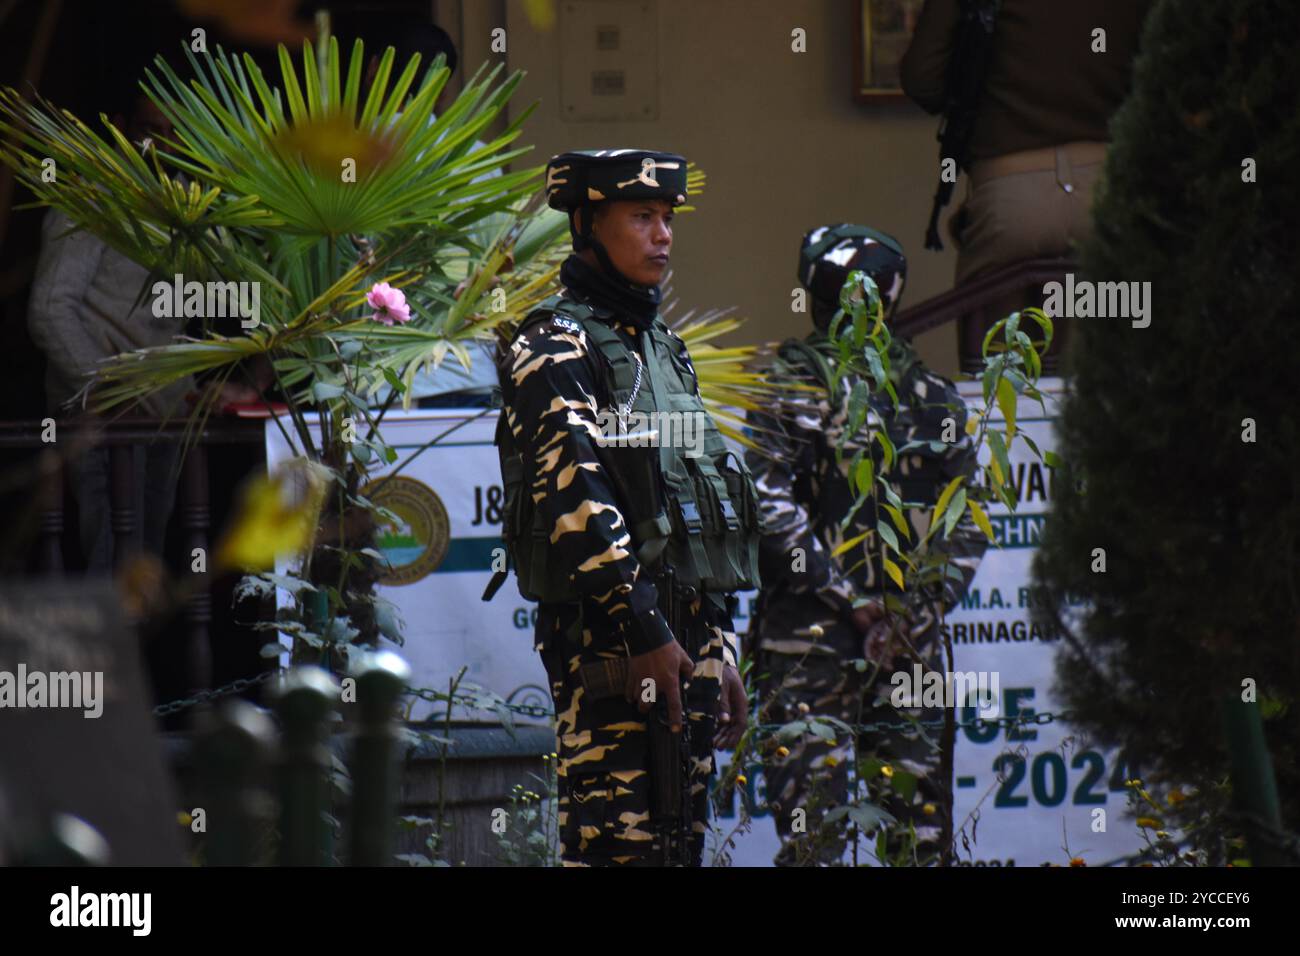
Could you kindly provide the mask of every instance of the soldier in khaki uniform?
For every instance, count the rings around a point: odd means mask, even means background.
[[[850,271],[863,270],[877,283],[887,318],[898,304],[906,277],[906,261],[895,239],[864,226],[842,224],[814,229],[802,239],[798,277],[811,295],[815,330],[805,339],[784,342],[771,372],[773,379],[811,386],[815,390],[784,390],[773,407],[749,417],[762,452],[746,453],[763,501],[765,531],[760,550],[763,589],[751,634],[760,705],[767,701],[764,722],[784,724],[817,713],[856,723],[901,720],[904,714],[889,703],[893,671],[911,672],[913,661],[889,628],[900,627],[928,670],[940,670],[938,629],[939,617],[954,606],[973,578],[986,541],[967,515],[947,541],[947,556],[961,579],[947,578],[943,587],[900,595],[880,566],[876,508],[870,499],[844,528],[840,526],[855,500],[834,452],[850,422],[848,398],[860,377],[846,374],[833,395],[828,390],[833,349],[825,335]],[[872,455],[877,475],[884,465],[873,433],[884,429],[900,452],[890,482],[903,501],[920,505],[906,512],[915,542],[924,534],[924,523],[945,484],[975,467],[973,440],[965,434],[966,407],[951,382],[927,370],[907,341],[895,338],[890,350],[890,374],[900,401],[896,409],[883,389],[872,396],[866,422],[844,442],[845,463],[860,448]],[[847,800],[854,741],[843,733],[831,744],[810,734],[789,743],[784,752],[768,748],[765,761],[766,794],[784,844],[777,865],[831,863],[843,854],[842,828],[819,832],[825,812]],[[938,749],[913,730],[858,737],[858,758],[872,757],[916,777],[919,785],[909,798],[886,786],[885,809],[901,820],[891,844],[908,821],[916,826],[919,860],[937,851],[939,788],[931,778],[938,767]],[[908,615],[887,622],[882,600],[887,588],[908,603]],[[867,658],[881,668],[869,687],[852,661]],[[831,556],[838,545],[871,530],[866,540],[841,556]],[[936,719],[941,711],[915,709],[905,713],[922,720]],[[945,419],[951,419],[951,442],[943,442]]]
[[[1036,0],[979,0],[979,6],[995,10],[991,50],[970,143],[966,200],[948,222],[958,249],[955,284],[962,286],[1019,261],[1073,256],[1092,233],[1091,204],[1110,140],[1109,121],[1131,88],[1131,71],[1150,0],[1078,0],[1068,3],[1045,3]],[[929,113],[940,113],[947,103],[946,77],[958,56],[958,23],[969,0],[926,0],[909,46],[899,65],[903,92]],[[963,318],[961,334],[963,371],[980,370],[979,345],[990,322],[1039,301],[1033,288],[1019,289],[986,306],[981,324]],[[1064,345],[1070,324],[1057,324],[1056,344],[1046,359],[1050,370]]]
[[[658,317],[659,283],[669,264],[674,208],[686,200],[686,161],[680,156],[641,149],[562,153],[547,165],[549,205],[569,212],[575,251],[561,267],[562,290],[524,320],[498,363],[504,407],[497,434],[506,493],[505,537],[524,597],[540,602],[535,641],[548,672],[557,715],[561,855],[565,865],[700,865],[703,852],[713,747],[735,745],[746,722],[746,702],[736,666],[732,592],[756,586],[759,517],[756,491],[742,460],[727,449],[700,399],[694,367],[683,342]],[[688,788],[674,807],[663,807],[662,782],[678,767]],[[667,739],[683,746],[676,767],[653,766],[655,742]],[[673,422],[659,412],[692,419],[692,428],[671,435]],[[679,826],[661,825],[667,813]]]

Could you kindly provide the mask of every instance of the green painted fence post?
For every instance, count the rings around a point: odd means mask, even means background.
[[[1287,866],[1289,861],[1277,838],[1281,830],[1281,816],[1276,784],[1266,743],[1258,703],[1243,701],[1235,693],[1224,700],[1223,717],[1231,765],[1231,775],[1234,805],[1246,818],[1246,836],[1252,866]]]
[[[391,651],[362,656],[353,670],[356,683],[356,704],[360,712],[360,721],[354,740],[352,761],[351,866],[389,866],[393,859],[393,838],[397,800],[397,729],[395,709],[410,676],[410,669],[404,660]]]
[[[276,694],[275,706],[282,730],[282,748],[280,774],[281,807],[280,822],[280,864],[287,866],[327,866],[330,861],[331,830],[327,818],[331,756],[327,743],[330,726],[329,717],[339,699],[339,686],[327,672],[315,666],[300,666],[290,670]]]
[[[78,817],[63,813],[55,813],[51,817],[46,830],[34,844],[23,849],[11,859],[4,861],[6,865],[17,866],[65,867],[103,867],[111,864],[111,853],[107,841],[93,826]]]
[[[208,831],[205,866],[247,866],[256,862],[258,836],[268,821],[268,796],[262,789],[275,740],[275,725],[263,710],[246,701],[236,699],[227,702],[201,725],[197,742],[196,763],[202,782]]]

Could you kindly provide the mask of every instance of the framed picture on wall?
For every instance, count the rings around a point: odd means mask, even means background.
[[[854,96],[858,101],[866,103],[896,101],[905,98],[900,85],[899,64],[908,47],[924,0],[854,0]]]

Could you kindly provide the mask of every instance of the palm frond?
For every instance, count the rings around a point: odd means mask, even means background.
[[[500,116],[523,75],[483,65],[441,116],[431,114],[450,73],[440,57],[422,69],[417,55],[398,70],[393,49],[385,50],[370,89],[361,91],[365,48],[358,39],[346,59],[333,36],[320,51],[305,42],[299,59],[281,46],[275,85],[249,55],[184,53],[193,75],[183,80],[161,56],[140,85],[173,125],[174,134],[142,153],[102,118],[107,138],[41,100],[29,102],[10,89],[0,92],[0,159],[12,167],[38,197],[157,275],[205,281],[239,279],[261,283],[261,325],[247,336],[223,337],[205,324],[203,338],[126,354],[103,364],[93,395],[99,408],[115,408],[194,375],[228,376],[238,363],[266,355],[292,402],[328,409],[400,382],[408,391],[416,373],[450,359],[469,366],[472,342],[507,336],[557,286],[558,268],[568,252],[568,217],[545,206],[540,167],[504,172],[528,150],[515,145],[531,108],[521,110],[487,143],[478,139]],[[714,346],[711,342],[740,328],[741,319],[717,311],[683,317],[677,330],[690,345],[704,399],[725,430],[741,421],[730,411],[756,408],[768,385],[751,366],[763,348]],[[364,292],[378,281],[403,289],[414,316],[408,325],[391,327],[370,321]],[[706,176],[692,164],[688,170],[687,195],[701,194]],[[43,182],[41,158],[54,159],[59,181]]]

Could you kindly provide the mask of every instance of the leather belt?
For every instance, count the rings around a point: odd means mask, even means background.
[[[1063,187],[1071,182],[1071,167],[1099,163],[1104,160],[1108,143],[1081,141],[1054,146],[1015,152],[976,161],[971,164],[969,173],[972,184],[977,186],[989,180],[1017,173],[1051,170],[1055,169]]]

